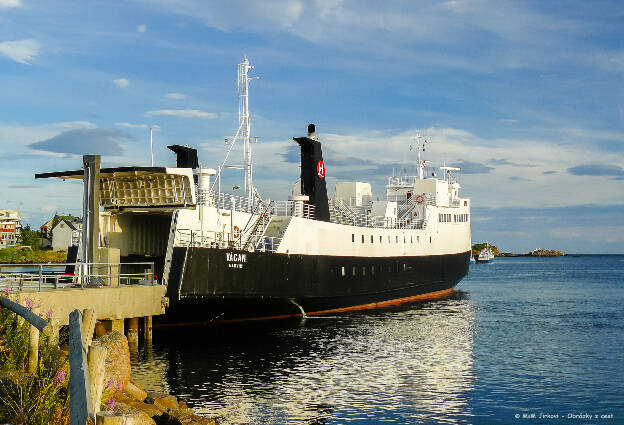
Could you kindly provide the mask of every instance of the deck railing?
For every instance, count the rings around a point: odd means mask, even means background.
[[[122,263],[78,263],[63,264],[58,266],[74,266],[74,273],[69,273],[46,270],[50,268],[51,264],[26,264],[22,265],[10,264],[0,264],[0,289],[6,290],[35,291],[63,288],[80,288],[97,286],[146,285],[155,285],[157,280],[154,274],[154,262]],[[32,270],[13,271],[16,267],[25,268],[32,268]]]
[[[249,198],[221,192],[213,192],[206,189],[198,189],[197,194],[199,202],[207,205],[214,206],[220,209],[232,210],[242,212],[253,213],[256,209],[258,202],[254,205],[250,204]],[[268,212],[272,215],[283,216],[293,216],[299,214],[294,201],[274,201],[266,200],[265,205],[273,204]],[[301,214],[305,218],[314,219],[315,215],[315,206],[303,202]]]
[[[209,231],[202,232],[198,230],[186,229],[176,229],[176,246],[214,248],[243,250],[246,244],[243,237],[241,237],[241,233],[236,233]],[[256,243],[254,250],[264,252],[275,252],[279,246],[282,238],[266,236]]]

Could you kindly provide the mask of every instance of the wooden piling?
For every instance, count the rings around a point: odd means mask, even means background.
[[[38,363],[39,334],[39,330],[35,326],[29,325],[29,340],[28,363],[28,369],[27,369],[29,373],[34,373],[37,371]]]
[[[49,337],[48,342],[50,345],[57,346],[59,341],[60,322],[59,319],[51,318],[48,324],[43,330],[43,333]]]
[[[70,404],[70,425],[85,425],[89,414],[93,414],[93,406],[92,399],[90,395],[90,382],[87,363],[87,355],[85,346],[83,345],[82,328],[82,313],[77,309],[70,313],[69,318],[69,352],[70,374],[69,382]]]
[[[106,347],[98,346],[89,346],[88,357],[88,368],[90,380],[90,392],[93,405],[94,413],[99,413],[104,384],[105,366],[105,362],[107,354],[107,350]]]
[[[96,321],[96,317],[94,309],[84,309],[82,314],[83,346],[88,347],[91,345],[95,326]]]

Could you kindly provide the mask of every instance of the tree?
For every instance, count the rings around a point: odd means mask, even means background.
[[[487,244],[485,243],[477,243],[479,244],[474,244],[472,247],[472,254],[476,256],[477,255],[485,248],[486,248]],[[490,249],[491,249],[495,256],[499,256],[500,255],[499,251],[495,245],[489,244]]]
[[[41,243],[41,239],[38,235],[36,231],[30,229],[30,226],[26,226],[21,233],[21,246],[30,246],[34,250],[40,249]]]

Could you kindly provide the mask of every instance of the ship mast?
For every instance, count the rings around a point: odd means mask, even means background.
[[[243,62],[238,64],[238,83],[239,105],[239,128],[244,145],[244,160],[245,182],[245,189],[247,194],[249,205],[253,205],[254,201],[252,151],[250,132],[249,94],[248,89],[250,80],[256,78],[249,78],[248,73],[253,67],[245,56]]]
[[[253,163],[252,159],[250,115],[249,108],[249,81],[259,78],[257,77],[249,77],[248,72],[254,68],[245,56],[243,61],[237,65],[237,79],[239,124],[238,129],[232,141],[225,140],[226,145],[230,145],[228,150],[222,163],[218,168],[217,177],[212,186],[211,191],[218,183],[218,191],[221,192],[221,174],[223,169],[236,169],[244,171],[244,188],[247,194],[248,200],[248,205],[253,205],[256,197],[257,191],[253,185]],[[239,138],[242,139],[244,146],[244,156],[242,165],[228,165],[228,159],[236,142]],[[257,138],[254,138],[254,142],[257,142]]]
[[[417,149],[417,154],[418,174],[419,180],[422,180],[424,176],[424,169],[426,165],[429,161],[421,160],[421,152],[425,152],[425,145],[429,143],[422,135],[419,131],[413,138],[413,142],[410,146],[410,150]]]

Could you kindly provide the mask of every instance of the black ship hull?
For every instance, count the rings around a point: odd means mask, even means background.
[[[286,318],[335,313],[381,307],[430,298],[439,298],[451,295],[455,286],[468,272],[470,251],[456,254],[409,257],[359,257],[292,255],[267,252],[249,252],[224,249],[188,247],[174,249],[168,283],[168,296],[171,301],[166,320],[178,322],[204,322]]]

